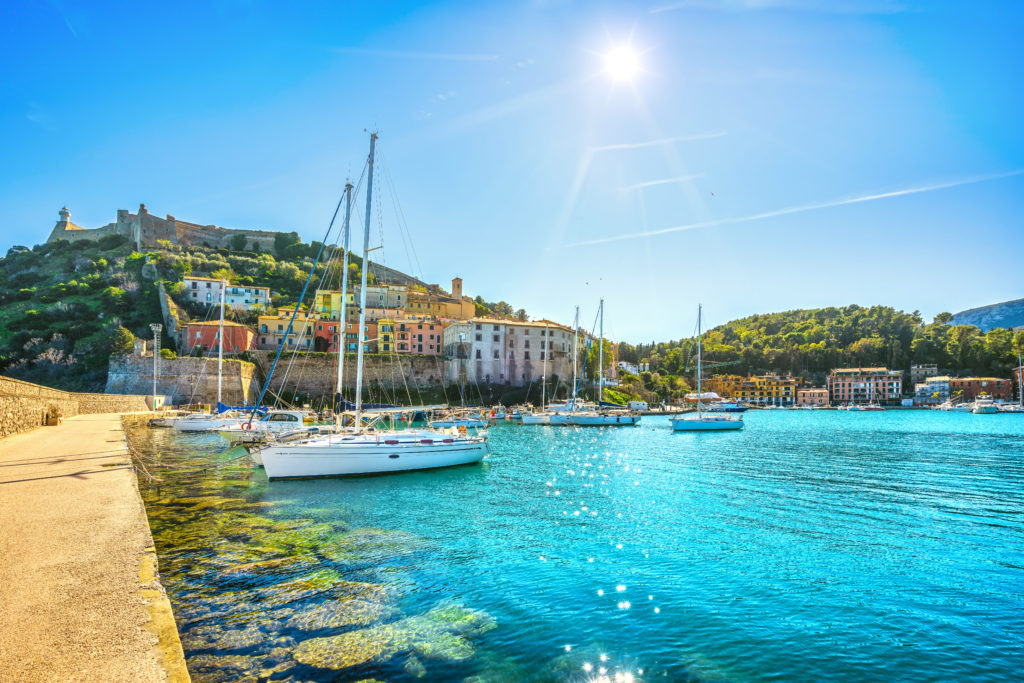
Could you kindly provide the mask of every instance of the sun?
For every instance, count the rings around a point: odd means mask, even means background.
[[[629,45],[613,47],[604,57],[605,71],[610,78],[617,82],[631,82],[641,70],[639,55]]]

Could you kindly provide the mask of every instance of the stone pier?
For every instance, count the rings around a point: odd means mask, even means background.
[[[170,681],[174,683],[190,680],[171,608],[159,580],[152,538],[127,450],[119,414],[85,414],[69,418],[62,425],[38,428],[0,439],[0,681]]]

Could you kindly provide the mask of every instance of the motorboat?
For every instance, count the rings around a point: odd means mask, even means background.
[[[712,402],[705,406],[705,412],[716,413],[716,412],[731,413],[739,413],[747,411],[750,407],[736,401],[722,400]]]
[[[976,397],[976,398],[971,411],[974,414],[995,414],[999,412],[999,407],[990,396],[983,394]]]
[[[312,426],[315,420],[313,413],[303,410],[271,410],[259,420],[243,419],[236,425],[218,430],[219,434],[230,443],[253,443],[265,440],[268,435],[293,431],[306,426]]]

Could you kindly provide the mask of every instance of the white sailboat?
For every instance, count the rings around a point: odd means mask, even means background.
[[[357,359],[355,418],[352,433],[331,434],[292,441],[271,443],[258,450],[257,458],[262,462],[269,479],[341,476],[386,473],[455,466],[481,462],[487,453],[487,438],[485,434],[471,436],[460,434],[456,431],[414,430],[365,432],[362,428],[362,386],[366,297],[366,280],[369,267],[369,236],[371,217],[374,152],[377,135],[373,133],[370,140],[366,210],[365,218]],[[346,208],[346,224],[350,212]]]
[[[696,397],[697,415],[687,414],[671,418],[672,427],[674,431],[708,431],[737,430],[743,427],[742,413],[714,413],[708,414],[704,412],[702,402],[701,332],[702,305],[698,307],[697,366],[697,390]]]
[[[551,423],[571,426],[633,426],[640,422],[642,416],[624,411],[614,411],[602,410],[601,405],[603,397],[603,298],[599,305],[599,314],[600,324],[598,341],[599,345],[598,399],[596,409],[591,410],[581,409],[575,409],[550,417]],[[574,371],[573,407],[576,408],[576,380]]]

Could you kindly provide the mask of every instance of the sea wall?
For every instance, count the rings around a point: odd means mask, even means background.
[[[0,438],[44,425],[48,414],[55,411],[66,417],[82,414],[147,411],[146,395],[124,395],[77,393],[67,392],[6,377],[0,376]]]
[[[173,359],[159,358],[157,370],[157,394],[171,397],[170,401],[175,404],[196,403],[215,403],[217,396],[217,358],[202,358],[180,357]],[[153,359],[151,351],[148,355],[122,355],[112,356],[109,363],[106,393],[151,394],[153,385]],[[254,401],[258,395],[259,389],[255,366],[251,363],[233,359],[224,359],[222,374],[222,401],[229,405],[243,405]]]

